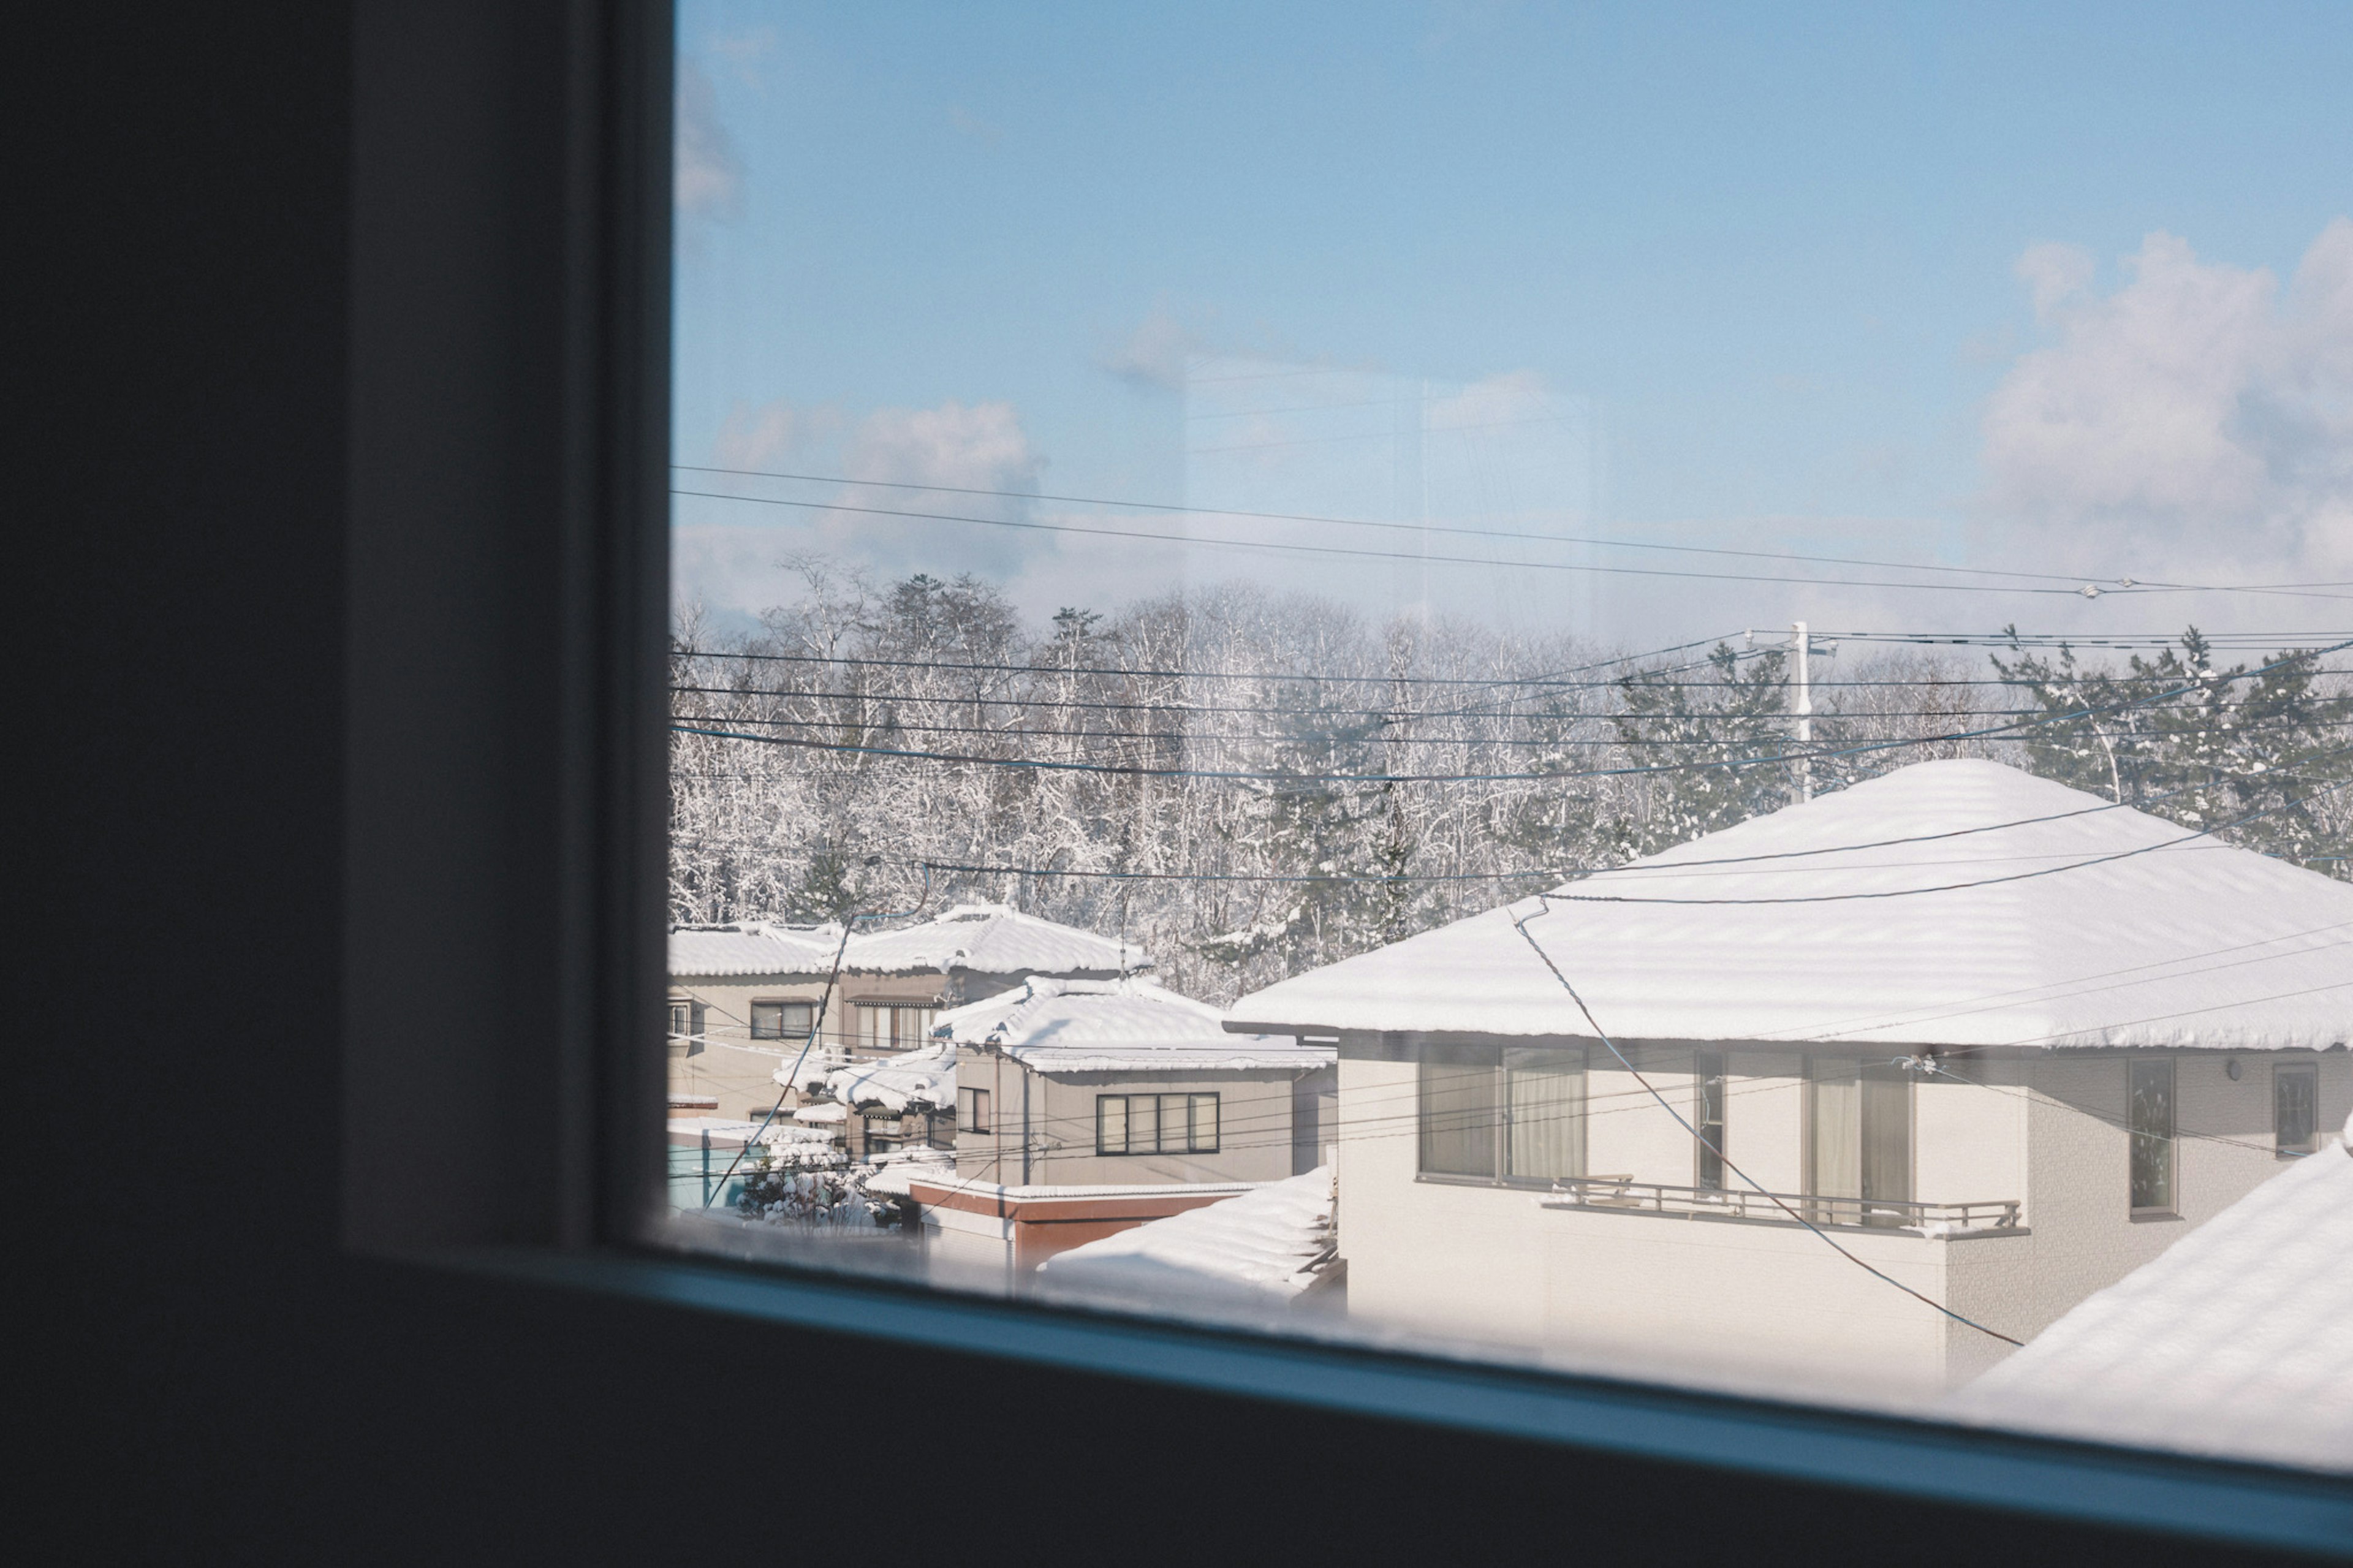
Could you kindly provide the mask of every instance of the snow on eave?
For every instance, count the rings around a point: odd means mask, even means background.
[[[1038,1266],[1041,1281],[1086,1292],[1160,1300],[1184,1296],[1282,1305],[1309,1289],[1334,1254],[1336,1239],[1333,1171],[1327,1166],[1249,1193],[1141,1225],[1059,1254]]]
[[[997,1052],[1042,1075],[1098,1073],[1190,1075],[1232,1072],[1309,1072],[1335,1063],[1337,1052],[1332,1047],[1288,1047],[1254,1051],[1228,1051],[1195,1046],[1102,1049],[1077,1047],[984,1046],[976,1048]]]

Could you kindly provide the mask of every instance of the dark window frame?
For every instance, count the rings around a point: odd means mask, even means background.
[[[752,1039],[798,1040],[806,1038],[815,1021],[815,1003],[807,998],[754,998],[748,1005],[749,1017],[747,1026]],[[774,1032],[764,1032],[760,1025],[763,1009],[777,1009],[777,1024]],[[790,1016],[795,1008],[801,1010],[802,1021],[797,1024],[792,1022]]]
[[[2316,1061],[2302,1062],[2276,1062],[2273,1064],[2273,1114],[2275,1159],[2298,1159],[2318,1152],[2326,1145],[2319,1113],[2319,1067]],[[2308,1123],[2300,1138],[2292,1142],[2284,1136],[2284,1087],[2287,1081],[2300,1081],[2309,1085],[2305,1107]]]
[[[1095,1098],[1094,1126],[1095,1155],[1113,1158],[1145,1155],[1218,1153],[1221,1149],[1222,1118],[1221,1091],[1186,1091],[1098,1093]],[[1135,1101],[1152,1101],[1153,1132],[1151,1148],[1137,1147]],[[1114,1102],[1120,1104],[1123,1132],[1120,1148],[1110,1148],[1104,1133],[1108,1107]],[[1212,1132],[1206,1146],[1196,1136],[1196,1105],[1206,1099],[1211,1105]],[[1185,1121],[1183,1148],[1170,1148],[1167,1131],[1172,1100],[1176,1102]]]
[[[2345,1538],[2349,1507],[2341,1484],[2272,1469],[1689,1390],[1278,1339],[1198,1325],[949,1296],[783,1266],[755,1270],[646,1248],[651,1198],[664,1187],[663,919],[671,21],[668,7],[589,5],[530,14],[455,8],[428,39],[398,7],[361,7],[354,26],[346,716],[342,1238],[369,1267],[494,1281],[479,1310],[507,1313],[518,1292],[552,1318],[593,1297],[630,1301],[650,1342],[716,1311],[768,1332],[784,1364],[820,1335],[880,1339],[983,1363],[972,1350],[1100,1379],[1124,1399],[1229,1400],[1238,1419],[1270,1397],[1321,1413],[1334,1442],[1447,1445],[1501,1436],[1603,1455],[1705,1491],[1711,1473],[1736,1470],[1905,1527],[1920,1499],[1960,1507],[1936,1525],[2027,1514],[2147,1536],[2327,1551]]]

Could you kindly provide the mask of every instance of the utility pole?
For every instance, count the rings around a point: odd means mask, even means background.
[[[1801,754],[1799,762],[1799,789],[1801,801],[1810,801],[1814,793],[1810,752],[1812,736],[1810,673],[1810,639],[1807,622],[1793,622],[1797,693],[1796,700],[1797,742]]]

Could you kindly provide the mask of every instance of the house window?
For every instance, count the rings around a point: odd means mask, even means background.
[[[1419,1167],[1421,1174],[1541,1184],[1583,1173],[1585,1160],[1585,1058],[1582,1049],[1535,1048],[1430,1047],[1419,1064]]]
[[[2274,1137],[2276,1152],[2282,1156],[2300,1156],[2318,1152],[2317,1064],[2281,1064],[2274,1068]]]
[[[860,1004],[856,1009],[859,1045],[865,1048],[878,1050],[904,1050],[928,1043],[935,1009],[930,1005],[881,1003]]]
[[[2133,1215],[2169,1215],[2177,1212],[2174,1063],[2168,1058],[2130,1061],[2127,1065],[2127,1127],[2129,1149],[2129,1205]]]
[[[1096,1151],[1100,1155],[1219,1152],[1220,1130],[1219,1096],[1215,1092],[1153,1095],[1102,1095],[1097,1097]]]
[[[1697,1134],[1695,1187],[1709,1191],[1725,1190],[1725,1060],[1722,1053],[1699,1053],[1695,1058],[1694,1122]]]
[[[1823,1223],[1900,1226],[1911,1222],[1913,1149],[1913,1079],[1903,1068],[1847,1058],[1821,1058],[1810,1063],[1808,1097],[1807,1182],[1809,1194],[1827,1201],[1816,1206],[1815,1217]]]
[[[800,1039],[806,1037],[813,1025],[815,1009],[810,1002],[755,1001],[750,1007],[750,1033],[754,1039]]]
[[[672,998],[669,1005],[669,1025],[668,1040],[670,1054],[677,1057],[701,1054],[704,1048],[705,1008],[703,1004],[682,998]]]
[[[977,1133],[990,1133],[990,1108],[991,1091],[984,1089],[960,1089],[958,1092],[958,1120],[962,1129]]]

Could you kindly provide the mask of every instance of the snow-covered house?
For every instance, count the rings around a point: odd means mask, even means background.
[[[912,1176],[927,1242],[944,1257],[1025,1269],[1052,1252],[1304,1172],[1323,1163],[1335,1058],[1330,1047],[1228,1033],[1221,1011],[1142,979],[1075,980],[1033,977],[1016,989],[940,1015],[934,1033],[955,1052],[956,1139],[954,1176]]]
[[[672,1117],[756,1118],[775,1108],[776,1090],[771,1077],[807,1039],[826,987],[841,934],[839,927],[794,927],[749,922],[726,927],[678,929],[669,934],[669,1085]]]
[[[1113,980],[1150,965],[1149,955],[1134,944],[994,906],[966,905],[899,930],[859,930],[843,944],[839,925],[800,927],[758,922],[674,931],[669,939],[670,1085],[674,1114],[757,1117],[776,1106],[775,1074],[797,1060],[823,1006],[823,1029],[807,1060],[827,1068],[926,1046],[936,1010],[1001,993],[1034,974]],[[838,958],[840,982],[828,997]]]
[[[2179,826],[1987,761],[1921,763],[1267,988],[1236,1004],[1227,1027],[1336,1043],[1340,1058],[1338,1179],[1352,1315],[1588,1357],[1715,1362],[1813,1378],[1933,1390],[1980,1372],[2007,1347],[1863,1270],[1795,1221],[1801,1215],[1860,1260],[1953,1312],[2023,1341],[2245,1194],[2353,1105],[2353,886],[2189,833]]]
[[[2021,1351],[1953,1394],[1944,1408],[1962,1419],[2027,1427],[2069,1436],[2336,1470],[2353,1470],[2353,1121],[2341,1137],[2282,1170],[2135,1271],[2073,1308]]]
[[[950,908],[938,917],[890,931],[862,933],[853,938],[843,968],[841,1026],[847,1042],[860,1054],[928,1046],[936,1013],[1005,993],[1035,975],[1082,980],[1113,980],[1151,967],[1151,956],[1136,943],[1044,920],[1000,905],[962,905]]]

